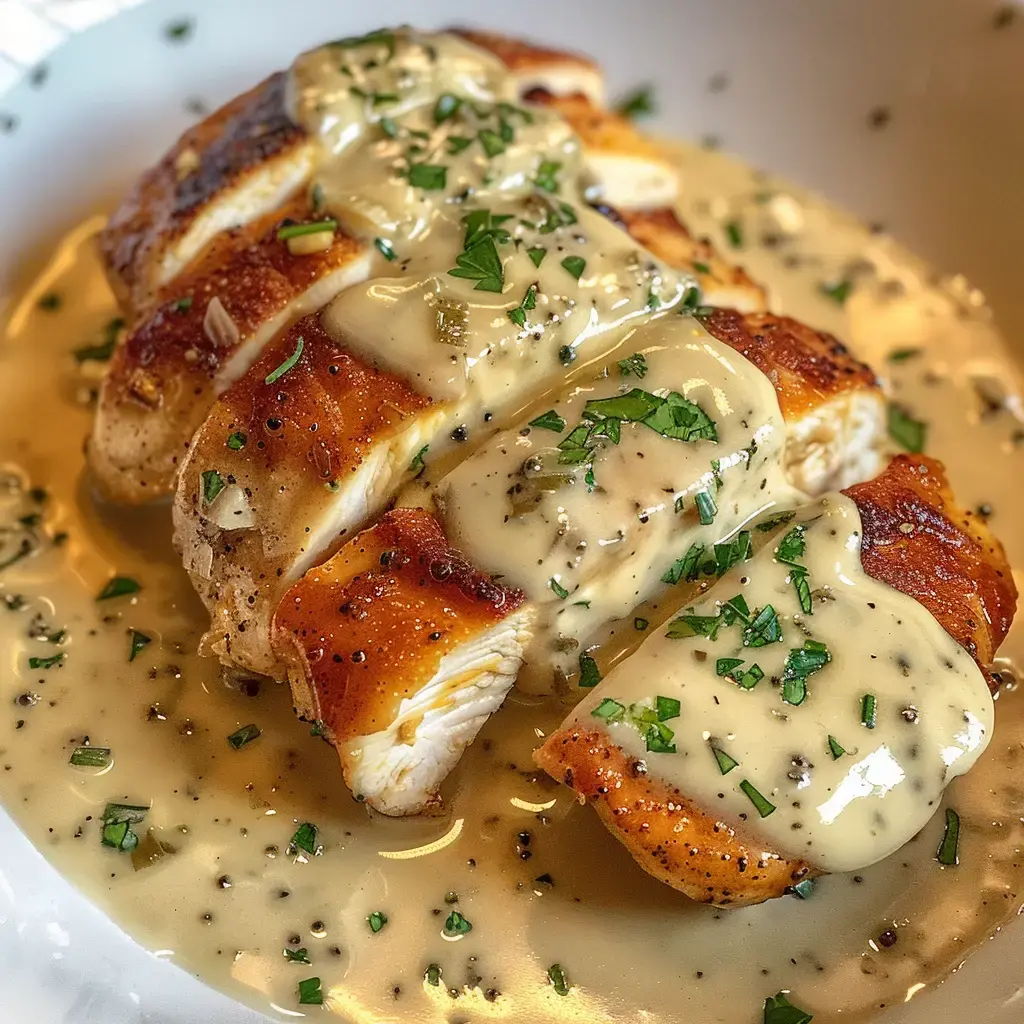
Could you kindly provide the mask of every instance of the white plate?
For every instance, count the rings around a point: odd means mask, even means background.
[[[813,5],[799,0],[631,0],[519,0],[513,5],[488,5],[468,0],[434,0],[428,9],[412,0],[379,0],[371,6],[319,0],[153,0],[65,43],[47,62],[48,71],[0,96],[0,314],[14,278],[72,223],[111,199],[191,121],[190,103],[218,104],[318,41],[388,23],[475,23],[574,47],[596,56],[607,70],[613,90],[653,79],[663,104],[659,127],[682,136],[714,136],[757,163],[801,180],[890,230],[944,270],[962,271],[987,292],[1011,337],[1024,327],[1017,268],[1020,237],[1024,237],[1024,198],[1019,179],[1024,153],[1018,114],[1024,106],[1024,14],[1015,21],[984,0],[837,0]],[[0,813],[0,1022],[123,1024],[132,1022],[249,1024],[268,1019],[218,995],[137,945],[68,886]],[[971,1020],[981,1024],[1018,1024],[1024,1017],[1024,967],[1015,953],[1024,936],[1019,926],[986,945],[949,982],[884,1018],[892,1024]],[[184,18],[194,18],[195,31],[183,42],[169,42],[165,29]]]

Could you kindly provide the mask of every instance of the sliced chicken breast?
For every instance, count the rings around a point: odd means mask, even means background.
[[[385,513],[373,527],[358,535],[324,565],[314,569],[288,591],[274,617],[274,643],[288,669],[299,714],[320,724],[323,734],[338,750],[346,783],[357,798],[388,815],[419,813],[438,801],[437,789],[512,685],[529,637],[530,613],[522,608],[523,595],[474,570],[459,553],[449,547],[435,519],[419,509],[401,509]]]
[[[100,248],[114,292],[127,309],[141,310],[221,232],[247,223],[280,207],[310,177],[316,157],[316,145],[289,117],[286,104],[287,75],[279,72],[235,99],[186,132],[161,160],[141,177],[100,235]]]
[[[721,601],[675,620],[611,672],[534,755],[539,765],[589,803],[644,870],[696,900],[729,907],[761,902],[824,870],[845,870],[880,857],[909,839],[932,813],[946,781],[970,767],[987,740],[992,711],[985,664],[1010,628],[1017,593],[1003,549],[982,523],[955,503],[940,464],[924,457],[899,456],[877,479],[856,486],[796,520],[799,543],[771,544],[718,585]],[[739,605],[732,592],[770,573],[778,579],[778,594],[791,591],[797,562],[810,567],[813,615],[776,598],[770,638],[754,624],[765,612]],[[801,680],[790,658],[776,677],[745,675],[751,661],[771,659],[777,631],[817,659]],[[837,850],[816,839],[841,812],[853,816],[854,827],[844,830]],[[626,706],[630,679],[666,697]],[[776,784],[764,764],[786,765],[790,774]],[[722,659],[730,650],[736,628],[744,631],[738,657]],[[763,754],[754,782],[744,751]],[[647,729],[647,752],[631,733]],[[829,561],[843,572],[830,588]],[[739,710],[746,701],[766,717]],[[913,798],[900,804],[900,793],[913,789]]]
[[[582,142],[589,179],[588,197],[624,210],[656,209],[673,203],[678,197],[680,185],[676,166],[666,155],[663,149],[642,133],[625,117],[595,104],[585,95],[555,95],[544,89],[534,89],[525,95],[525,101],[555,110],[569,123]]]
[[[204,254],[162,291],[159,304],[131,329],[124,344],[116,350],[102,389],[88,449],[90,467],[105,494],[113,500],[133,504],[164,497],[172,492],[177,470],[190,441],[217,397],[254,362],[266,342],[289,323],[321,307],[341,290],[369,276],[373,262],[370,249],[342,233],[330,231],[300,236],[292,243],[278,238],[279,229],[319,219],[302,199],[247,226],[218,235]],[[303,253],[300,243],[313,238],[317,248]]]
[[[419,451],[435,434],[447,414],[396,376],[360,364],[323,331],[316,315],[300,320],[271,343],[250,370],[223,394],[198,432],[181,471],[174,510],[175,539],[193,583],[211,614],[211,626],[202,643],[205,652],[250,671],[273,675],[278,666],[269,648],[269,621],[284,591],[325,551],[337,546],[350,530],[380,508]]]
[[[472,44],[488,51],[501,60],[514,78],[520,96],[525,97],[534,89],[541,89],[555,97],[581,95],[597,108],[605,103],[605,91],[603,73],[593,61],[581,55],[546,48],[512,37],[499,34],[460,28],[450,30]]]

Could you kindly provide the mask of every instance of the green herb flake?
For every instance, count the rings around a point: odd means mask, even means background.
[[[833,735],[828,735],[828,747],[833,760],[837,760],[842,756],[844,756],[847,752]]]
[[[308,954],[308,950],[304,947],[293,950],[287,947],[282,950],[285,960],[290,963],[297,963],[307,965],[311,964]]]
[[[331,218],[320,221],[298,224],[287,224],[278,229],[276,235],[277,240],[282,241],[310,235],[336,231],[339,223]]]
[[[936,858],[943,866],[955,866],[959,865],[958,847],[960,831],[960,819],[958,813],[951,808],[947,808],[945,814],[945,831],[940,845],[936,854]]]
[[[614,699],[605,697],[591,712],[592,717],[596,717],[609,722],[613,722],[621,719],[625,716],[626,709],[624,705]]]
[[[700,571],[700,562],[706,548],[702,543],[696,542],[690,546],[682,557],[674,561],[668,570],[661,576],[661,581],[670,585],[676,585],[683,579],[692,582],[698,578]]]
[[[130,643],[129,662],[133,662],[140,653],[144,649],[152,642],[152,638],[138,631],[133,629],[130,635]]]
[[[556,993],[561,996],[567,996],[571,986],[563,967],[556,963],[549,967],[547,973],[548,978]]]
[[[397,259],[397,255],[391,242],[385,238],[379,237],[374,238],[374,244],[377,249],[386,260],[390,262]]]
[[[425,190],[443,190],[447,184],[447,167],[443,165],[413,164],[409,167],[408,179],[411,186]]]
[[[28,665],[30,669],[40,669],[47,670],[59,665],[65,657],[65,652],[61,652],[48,657],[30,657],[28,660]]]
[[[831,661],[831,654],[826,645],[820,642],[808,639],[801,648],[791,649],[786,659],[782,679],[782,700],[793,706],[801,705],[807,696],[807,680],[809,676],[820,670]]]
[[[720,677],[730,675],[734,670],[743,664],[743,659],[733,658],[721,658],[716,660],[716,674]]]
[[[715,573],[720,578],[726,574],[731,567],[752,557],[751,534],[747,531],[741,531],[735,537],[726,542],[715,544],[713,549],[715,560]]]
[[[790,1003],[784,994],[780,992],[776,995],[767,998],[764,1005],[763,1024],[811,1024],[813,1019],[812,1015]]]
[[[419,477],[424,472],[426,465],[424,457],[430,447],[428,443],[422,447],[414,456],[411,461],[409,467],[409,471],[414,473],[415,477]]]
[[[748,780],[745,779],[740,782],[739,787],[748,798],[754,806],[761,818],[765,818],[771,815],[777,808],[759,792]]]
[[[233,749],[238,750],[245,746],[256,739],[261,735],[261,730],[254,724],[248,724],[238,729],[227,737],[227,742]]]
[[[646,631],[649,627],[649,620],[642,617],[634,617],[634,628],[638,631]]]
[[[734,674],[733,678],[742,689],[749,690],[753,689],[764,677],[764,672],[757,663],[752,663],[749,668],[738,674]]]
[[[537,187],[549,193],[557,193],[560,187],[557,176],[562,167],[562,163],[546,160],[541,162],[534,180]]]
[[[666,633],[667,637],[673,639],[684,639],[701,636],[713,641],[716,637],[718,629],[722,621],[721,616],[703,616],[692,614],[686,614],[673,619],[669,624]]]
[[[793,528],[785,535],[776,550],[776,558],[780,561],[793,562],[802,557],[805,551],[806,543],[804,532],[804,527],[800,525]]]
[[[815,880],[810,878],[806,878],[791,886],[787,887],[786,892],[802,900],[809,899],[813,894],[815,886]]]
[[[724,230],[728,241],[731,247],[735,249],[742,248],[744,243],[743,231],[741,223],[737,220],[728,221],[724,226]]]
[[[896,404],[890,403],[888,407],[888,432],[890,437],[906,451],[917,454],[924,451],[926,443],[928,426],[926,422],[914,419],[906,410]]]
[[[655,702],[655,710],[659,721],[664,722],[679,717],[681,712],[681,703],[678,699],[661,696],[657,696]]]
[[[922,354],[923,350],[920,348],[902,348],[893,350],[886,355],[886,361],[893,363],[900,363],[916,357]]]
[[[100,601],[136,593],[141,590],[141,586],[134,578],[115,576],[108,582],[97,596],[96,600]]]
[[[535,267],[539,268],[544,260],[547,253],[547,249],[543,247],[533,247],[526,250],[528,256],[533,263]]]
[[[845,278],[829,282],[825,282],[819,285],[819,289],[822,295],[841,306],[845,304],[854,288],[854,282],[849,279]]]
[[[372,911],[367,918],[367,922],[373,935],[379,933],[388,923],[388,919],[387,915],[380,911]]]
[[[298,983],[298,1003],[301,1005],[323,1005],[324,998],[321,986],[321,979],[318,977],[314,977],[303,980]]]
[[[762,609],[758,610],[749,625],[744,629],[743,638],[743,646],[756,647],[762,647],[780,641],[783,637],[777,614],[773,606],[769,604]]]
[[[227,447],[231,450],[237,451],[241,450],[246,446],[248,438],[244,432],[235,432],[230,434],[227,440]]]
[[[439,125],[450,119],[456,115],[462,105],[462,100],[458,97],[451,93],[442,93],[436,101],[433,113],[433,117],[435,125]]]
[[[104,810],[102,821],[101,844],[113,848],[121,852],[131,852],[138,844],[138,837],[131,827],[143,822],[149,811],[149,806],[109,803]]]
[[[478,138],[485,153],[488,158],[492,158],[505,152],[506,148],[506,140],[498,133],[490,129],[482,129],[478,134]]]
[[[868,693],[863,696],[861,702],[861,724],[867,728],[874,729],[876,724],[877,710],[877,698],[872,694]]]
[[[500,293],[504,285],[504,270],[493,235],[489,231],[475,236],[473,241],[456,258],[456,267],[448,271],[449,276],[476,281],[475,290]]]
[[[290,847],[315,856],[318,848],[317,842],[318,828],[314,823],[305,822],[300,824],[290,840]]]
[[[740,764],[726,752],[712,743],[710,748],[715,758],[721,774],[726,775]]]
[[[193,296],[187,296],[178,299],[172,302],[171,307],[173,311],[179,314],[185,314],[191,310],[194,302]]]
[[[657,110],[653,89],[650,85],[644,85],[625,96],[615,107],[616,112],[630,120],[635,120],[652,116]]]
[[[452,911],[449,915],[444,924],[444,934],[450,937],[457,935],[464,935],[469,933],[473,927],[470,921],[462,914],[458,911]]]
[[[561,584],[556,577],[551,577],[548,582],[549,587],[554,592],[556,596],[562,600],[568,599],[569,591],[563,586]]]
[[[442,969],[437,963],[432,963],[427,966],[424,975],[424,979],[426,983],[434,987],[439,987],[442,976]]]
[[[645,357],[642,353],[635,353],[625,359],[616,362],[622,377],[636,376],[639,379],[643,379],[649,371]]]
[[[561,265],[574,279],[579,280],[583,273],[586,267],[586,261],[583,257],[571,255],[564,258],[561,262]]]
[[[87,746],[80,746],[75,749],[70,756],[69,763],[77,767],[108,768],[112,762],[112,753],[110,748]]]
[[[508,318],[514,323],[522,329],[526,326],[528,312],[536,308],[536,302],[537,288],[536,284],[531,284],[527,290],[519,306],[507,311]]]
[[[220,473],[216,470],[208,470],[201,473],[202,485],[202,494],[204,504],[208,505],[213,503],[227,485]]]
[[[695,504],[698,514],[699,522],[703,525],[711,525],[714,521],[718,508],[713,496],[708,490],[703,490],[696,493],[694,499]]]
[[[449,155],[457,155],[470,147],[474,140],[470,138],[459,136],[449,136],[446,142]]]
[[[542,414],[529,422],[529,426],[552,431],[560,434],[565,429],[566,421],[553,409]]]
[[[272,385],[295,367],[299,361],[303,352],[304,346],[304,339],[301,335],[297,338],[296,347],[293,353],[265,378],[265,384]]]
[[[579,655],[580,676],[578,684],[581,688],[592,688],[599,684],[602,677],[596,662],[594,658],[585,652]]]
[[[676,753],[676,748],[673,731],[659,721],[649,725],[645,734],[646,751],[660,753]]]

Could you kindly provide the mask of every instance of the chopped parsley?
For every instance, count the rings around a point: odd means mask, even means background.
[[[699,521],[702,525],[711,525],[714,521],[718,508],[714,498],[709,491],[703,490],[696,493],[694,497],[694,502],[697,510]]]
[[[635,702],[628,707],[611,698],[605,698],[591,711],[591,715],[610,723],[623,722],[630,725],[644,736],[647,752],[675,753],[674,733],[664,722],[680,717],[681,705],[677,699],[657,696],[653,706],[643,702]]]
[[[766,998],[764,1006],[763,1024],[811,1024],[813,1019],[812,1015],[790,1003],[784,994],[780,992],[776,995]]]
[[[592,656],[586,653],[581,653],[579,657],[580,676],[578,685],[582,688],[592,688],[600,683],[602,677],[596,662]]]
[[[732,566],[752,557],[751,536],[749,532],[744,530],[728,541],[714,544],[715,569],[716,575],[720,578],[725,575]]]
[[[463,935],[468,934],[472,929],[472,924],[465,916],[458,911],[453,910],[449,915],[444,924],[444,934],[448,936]]]
[[[605,697],[591,712],[592,716],[604,719],[608,721],[615,721],[620,719],[625,715],[626,709],[624,705],[614,699]]]
[[[877,700],[875,695],[869,693],[862,696],[861,707],[861,724],[867,728],[871,729],[875,728],[877,712]]]
[[[903,348],[893,350],[886,355],[886,360],[893,363],[899,363],[918,356],[924,351],[919,348]]]
[[[254,724],[248,724],[238,729],[227,737],[227,742],[232,748],[236,750],[240,749],[256,739],[261,735],[261,730]]]
[[[413,457],[408,468],[411,473],[412,471],[417,478],[424,472],[426,465],[424,457],[430,446],[426,444]]]
[[[201,473],[203,502],[208,505],[213,503],[227,485],[225,481],[217,470],[208,470]]]
[[[728,241],[731,247],[737,249],[741,248],[744,243],[743,231],[741,223],[737,220],[728,221],[724,226],[724,230]]]
[[[300,850],[311,855],[315,855],[318,848],[317,842],[318,830],[316,824],[305,822],[300,824],[290,840],[290,846],[297,850]]]
[[[828,747],[833,760],[837,760],[842,756],[844,756],[847,752],[833,735],[828,735]]]
[[[542,414],[529,422],[529,426],[561,433],[565,429],[566,421],[553,409]]]
[[[635,353],[625,359],[616,362],[620,372],[623,377],[635,376],[639,379],[643,379],[649,371],[645,357],[642,353]]]
[[[98,601],[105,600],[136,593],[141,590],[141,586],[134,578],[115,576],[108,582],[97,596]]]
[[[490,129],[485,128],[480,130],[478,134],[478,138],[485,153],[488,158],[492,158],[505,152],[506,146],[506,140],[498,133]]]
[[[945,829],[944,834],[935,858],[944,866],[955,866],[959,864],[958,848],[960,829],[960,819],[958,813],[951,808],[947,808],[945,814]]]
[[[321,979],[318,977],[314,977],[303,980],[298,983],[298,1001],[300,1005],[323,1005],[324,998],[321,986]]]
[[[391,242],[385,238],[379,237],[374,238],[374,245],[385,259],[390,262],[397,259],[397,255]]]
[[[765,818],[771,815],[777,808],[755,788],[748,780],[745,779],[740,782],[739,787],[748,798],[754,806],[761,818]]]
[[[104,810],[102,821],[101,844],[123,852],[131,852],[138,844],[138,837],[131,827],[143,822],[150,809],[148,806],[132,805],[117,803],[109,803]]]
[[[65,652],[61,652],[48,657],[29,657],[28,662],[29,668],[34,670],[38,669],[47,670],[59,665],[63,660],[65,656]]]
[[[367,918],[367,922],[373,935],[379,933],[388,923],[388,917],[382,911],[372,911]]]
[[[282,952],[287,962],[309,965],[311,964],[308,954],[308,949],[304,947],[294,950],[285,947]]]
[[[721,774],[726,775],[740,764],[726,752],[713,744],[710,744],[710,748],[715,758]]]
[[[638,631],[643,631],[647,630],[649,626],[649,622],[646,618],[640,617],[634,617],[634,628]]]
[[[443,165],[419,164],[411,164],[408,173],[408,179],[411,186],[425,190],[443,190],[447,184],[447,167]]]
[[[553,193],[557,193],[560,187],[557,176],[563,165],[558,162],[545,160],[541,162],[534,180],[537,187],[546,192]]]
[[[820,670],[831,661],[831,654],[826,644],[818,641],[807,639],[801,648],[791,649],[786,659],[782,679],[782,698],[784,702],[796,706],[802,704],[807,694],[807,680],[809,676]]]
[[[525,328],[527,320],[527,313],[535,309],[536,305],[537,285],[532,283],[528,288],[523,298],[518,306],[507,311],[508,318],[520,328]]]
[[[442,93],[436,101],[433,113],[433,117],[435,125],[439,125],[452,118],[458,112],[462,105],[462,100],[458,97],[451,93]]]
[[[565,971],[563,967],[556,963],[549,967],[547,973],[548,978],[556,993],[561,996],[567,995],[571,986]]]
[[[561,584],[556,577],[551,577],[548,582],[550,589],[562,600],[568,599],[569,591],[563,586]]]
[[[449,276],[476,281],[475,290],[500,293],[504,285],[504,269],[497,250],[497,244],[503,244],[511,240],[508,231],[500,226],[509,217],[505,216],[492,218],[489,210],[474,211],[462,218],[467,227],[463,252],[456,257],[456,267],[448,271]]]
[[[835,281],[820,284],[819,288],[822,295],[830,299],[839,305],[844,305],[852,291],[854,287],[853,281],[847,278],[843,278]]]
[[[533,263],[535,267],[539,268],[541,265],[547,253],[547,249],[543,247],[533,247],[527,250],[527,254]]]
[[[69,764],[78,767],[108,768],[112,761],[112,753],[110,748],[87,746],[80,746],[73,751],[69,760]]]
[[[705,616],[690,614],[685,614],[670,621],[666,634],[669,639],[684,639],[701,636],[714,640],[722,621],[721,615]]]
[[[243,449],[246,445],[248,439],[246,433],[238,431],[231,434],[227,440],[227,447],[231,450],[237,451]]]
[[[326,232],[336,232],[339,223],[332,219],[326,219],[321,221],[298,224],[287,224],[278,229],[276,236],[277,240],[282,241],[304,236]]]
[[[426,983],[434,987],[439,987],[442,975],[442,969],[438,964],[432,963],[426,968],[424,976]]]
[[[814,879],[806,878],[786,888],[786,892],[802,900],[809,899],[813,893],[815,885]]]
[[[683,557],[674,562],[661,578],[662,582],[672,585],[676,585],[684,579],[691,583],[696,580],[700,573],[700,563],[705,550],[704,544],[695,541],[687,550]]]
[[[579,280],[586,267],[586,261],[582,256],[571,255],[566,257],[561,261],[561,265],[574,279]]]
[[[265,384],[272,385],[296,366],[302,354],[304,347],[304,338],[300,335],[297,340],[294,352],[287,358],[274,370],[265,378]]]
[[[777,614],[773,606],[769,604],[757,611],[749,624],[744,630],[743,637],[743,646],[760,647],[782,640],[782,633]]]
[[[539,229],[539,234],[547,234],[552,233],[562,227],[570,226],[577,223],[578,219],[572,206],[564,202],[560,202],[549,209]]]
[[[141,652],[146,647],[152,642],[152,638],[138,631],[133,629],[130,635],[130,643],[129,662],[133,662]]]
[[[625,96],[615,107],[616,112],[630,120],[634,120],[652,116],[656,111],[656,104],[652,86],[644,85]]]
[[[928,426],[926,422],[914,419],[907,411],[898,405],[890,403],[888,407],[888,432],[891,438],[904,449],[915,454],[923,452],[926,444]]]

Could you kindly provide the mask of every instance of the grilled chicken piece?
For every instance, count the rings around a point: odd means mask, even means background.
[[[742,314],[731,309],[718,309],[701,316],[702,323],[711,335],[732,347],[764,372],[774,384],[788,429],[784,468],[792,484],[809,495],[831,490],[872,478],[882,467],[881,452],[887,432],[885,402],[871,368],[856,360],[839,340],[827,333],[816,331],[794,319],[765,313]]]
[[[379,509],[416,454],[437,431],[446,413],[394,375],[367,367],[351,357],[321,329],[318,316],[304,317],[271,343],[251,369],[223,394],[198,432],[182,467],[174,509],[175,539],[195,587],[211,613],[212,623],[202,645],[205,652],[257,673],[273,674],[277,665],[269,649],[269,621],[283,593],[324,550],[336,546],[348,531]]]
[[[603,75],[599,67],[590,59],[580,55],[541,47],[516,38],[498,34],[460,28],[450,30],[455,34],[496,56],[507,68],[515,79],[520,96],[526,97],[532,90],[540,89],[555,97],[580,95],[597,107],[603,106],[605,92]]]
[[[115,353],[103,385],[88,451],[90,466],[106,495],[116,501],[134,504],[166,496],[173,488],[175,475],[191,439],[217,397],[250,366],[266,342],[291,322],[322,306],[344,288],[369,276],[372,262],[369,248],[342,233],[336,233],[327,249],[296,255],[276,235],[283,223],[306,221],[311,215],[305,199],[241,228],[220,234],[201,256],[163,291],[160,303],[136,324]]]
[[[543,89],[534,89],[524,96],[525,101],[553,109],[569,123],[582,142],[587,169],[592,180],[587,196],[623,209],[654,209],[673,203],[679,194],[679,178],[676,168],[659,146],[640,132],[623,116],[594,104],[584,95],[557,96]]]
[[[719,254],[707,239],[695,239],[671,208],[664,207],[658,209],[610,212],[639,243],[673,267],[690,271],[696,276],[701,288],[701,302],[706,305],[726,308],[746,314],[767,310],[767,297],[764,288],[751,279],[743,268],[730,263]]]
[[[523,596],[473,569],[446,541],[435,519],[417,508],[391,511],[289,590],[274,617],[274,643],[289,668],[297,710],[306,718],[320,723],[324,735],[338,750],[346,783],[356,796],[387,815],[420,813],[439,800],[437,789],[491,713],[499,707],[515,678],[529,637],[530,615],[522,607]]]
[[[647,872],[694,899],[723,906],[743,906],[782,895],[792,884],[820,872],[808,861],[780,854],[758,838],[756,827],[699,805],[683,790],[658,779],[655,757],[643,761],[627,755],[593,716],[584,723],[571,718],[534,754],[537,764],[595,808],[606,826]],[[921,602],[945,631],[973,657],[982,670],[1010,628],[1017,593],[1003,549],[981,522],[956,504],[939,462],[920,456],[898,456],[880,477],[846,490],[860,512],[863,530],[861,562],[866,574]],[[616,671],[630,671],[631,659]]]
[[[141,177],[100,235],[100,248],[112,287],[125,308],[141,310],[219,233],[276,210],[305,183],[312,171],[316,153],[315,143],[289,118],[286,108],[286,74],[275,74],[249,92],[244,93],[186,132],[158,163]]]

